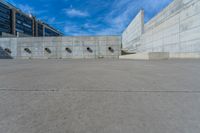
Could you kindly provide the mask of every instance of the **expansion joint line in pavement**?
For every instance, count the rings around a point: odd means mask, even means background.
[[[10,88],[0,88],[0,91],[7,91],[16,92],[14,91],[19,92],[57,92],[60,90],[58,89],[24,89]]]
[[[117,90],[71,90],[69,91],[76,92],[106,92],[110,93],[108,92],[112,93],[116,93],[114,92],[119,93],[200,93],[200,91],[163,91],[165,90],[161,91],[152,90],[148,91],[142,90],[144,91],[138,91],[124,90],[125,91]]]
[[[54,89],[56,88],[48,89],[25,89],[9,88],[0,88],[0,91],[9,92],[60,92],[58,91],[65,92],[78,92],[93,93],[91,92],[96,93],[199,93],[200,95],[200,91],[185,90],[181,91],[183,90],[178,91],[174,90],[175,91],[160,90],[162,91],[156,90],[140,90],[142,91],[136,90],[104,90],[106,89],[102,90],[96,89],[97,90],[93,89],[74,89],[70,88],[69,90],[69,88],[65,89]]]

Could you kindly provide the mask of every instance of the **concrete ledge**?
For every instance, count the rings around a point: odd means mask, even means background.
[[[156,60],[165,59],[169,59],[169,53],[165,52],[161,53],[163,52],[151,52],[149,53],[142,53],[132,54],[128,55],[120,56],[120,59],[127,59],[142,60]]]
[[[149,54],[148,52],[149,60],[156,60],[169,59],[169,53],[167,52],[150,52]]]
[[[177,53],[161,52],[151,52],[149,53],[141,53],[128,55],[120,56],[119,59],[126,59],[141,60],[158,60],[173,59],[200,59],[200,53]]]
[[[200,53],[170,53],[170,54],[169,58],[172,59],[200,59]]]
[[[119,59],[128,59],[141,60],[149,60],[149,56],[148,53],[140,53],[136,54],[132,54],[128,55],[119,56]]]

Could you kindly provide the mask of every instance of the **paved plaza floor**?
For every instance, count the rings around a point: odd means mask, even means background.
[[[0,133],[199,133],[200,129],[200,60],[173,60],[151,61],[115,60],[0,60]]]

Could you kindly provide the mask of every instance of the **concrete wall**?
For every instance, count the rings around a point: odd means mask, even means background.
[[[123,33],[122,40],[123,48],[127,46],[128,45],[132,45],[132,47],[136,47],[135,52],[168,52],[175,53],[180,52],[185,53],[191,53],[200,52],[200,1],[198,0],[174,0],[168,7],[161,12],[155,17],[147,23],[144,26],[144,30],[143,34],[139,37],[137,37],[141,39],[137,41],[135,41],[130,44],[127,43],[126,38],[128,38],[126,34]],[[137,31],[137,28],[133,27],[128,27],[130,32],[131,31]],[[137,16],[136,19],[134,19],[132,23],[138,23]],[[144,16],[140,15],[139,16],[140,16],[142,20]],[[133,49],[129,49],[130,52]],[[134,35],[137,36],[137,34]]]
[[[74,58],[118,58],[121,52],[121,37],[119,36],[98,36],[96,37],[42,37],[32,38],[34,37],[28,38],[30,37],[24,38],[0,38],[0,46],[1,50],[0,52],[2,55],[0,58],[4,58],[5,55],[2,53],[6,53],[9,54],[6,50],[7,49],[11,50],[10,57],[16,58],[29,59],[44,59],[51,58],[49,59]]]
[[[144,31],[144,11],[140,11],[138,14],[125,30],[122,34],[122,40],[123,44],[122,46],[123,50],[135,51],[140,44],[140,38]]]

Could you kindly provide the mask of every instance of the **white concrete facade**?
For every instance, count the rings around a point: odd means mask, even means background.
[[[86,37],[42,37],[12,38],[1,38],[0,41],[0,58],[8,58],[9,55],[12,58],[33,59],[48,59],[46,58],[62,59],[73,58],[71,59],[81,58],[79,59],[88,58],[118,58],[121,53],[121,37],[119,36],[99,36],[95,37],[90,36]],[[6,49],[10,51],[11,53],[7,52]]]
[[[133,51],[137,49],[137,47],[140,43],[140,38],[142,35],[144,31],[144,11],[140,11],[133,21],[129,24],[128,28],[123,32],[122,37],[122,43],[123,41],[122,49],[127,50],[131,50]]]
[[[174,0],[171,4],[156,16],[148,22],[149,23],[144,24],[144,16],[142,10],[135,18],[124,32],[122,36],[122,41],[123,49],[132,52],[140,53],[145,52],[159,52],[182,53],[195,53],[200,52],[200,0]],[[138,30],[142,28],[144,30]],[[138,32],[141,33],[143,34],[138,34]]]

